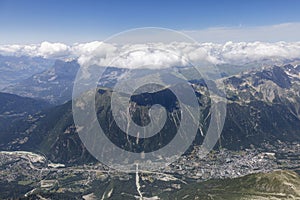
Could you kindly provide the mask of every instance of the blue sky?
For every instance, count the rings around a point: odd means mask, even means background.
[[[239,29],[244,28],[274,25],[279,24],[300,22],[300,1],[296,0],[284,0],[280,1],[272,0],[253,0],[221,1],[211,0],[203,1],[199,0],[191,1],[159,0],[93,0],[65,0],[0,0],[0,44],[17,43],[35,43],[43,41],[74,43],[96,40],[101,40],[113,34],[129,29],[140,27],[161,27],[179,30],[193,31],[209,29],[216,27],[234,27]]]

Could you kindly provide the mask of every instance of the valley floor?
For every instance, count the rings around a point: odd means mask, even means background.
[[[279,143],[275,146],[268,146],[267,152],[262,149],[250,149],[236,152],[224,149],[213,152],[203,159],[198,156],[199,152],[197,146],[190,155],[185,156],[162,171],[129,173],[122,173],[108,168],[100,163],[74,166],[66,166],[62,164],[52,163],[43,156],[29,152],[18,151],[12,152],[4,151],[0,152],[0,199],[17,198],[35,198],[40,199],[44,198],[57,199],[142,199],[188,199],[284,199],[300,199],[300,182],[299,173],[300,169],[299,144],[287,144]]]

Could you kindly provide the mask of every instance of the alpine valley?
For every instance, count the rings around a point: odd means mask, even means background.
[[[181,158],[163,169],[137,173],[126,173],[115,170],[97,161],[84,146],[76,130],[72,113],[72,92],[75,76],[80,66],[76,59],[67,61],[38,58],[12,57],[0,57],[0,65],[6,69],[17,67],[36,65],[32,70],[25,70],[29,73],[7,80],[8,75],[1,73],[0,118],[0,199],[153,199],[205,199],[209,200],[262,199],[300,199],[300,65],[294,64],[270,65],[262,67],[233,66],[231,71],[224,71],[216,83],[224,82],[227,102],[227,114],[221,136],[212,151],[205,158],[200,157],[200,146],[204,139],[210,120],[211,100],[204,79],[188,80],[194,90],[201,109],[200,127],[193,143]],[[177,100],[167,87],[154,92],[147,92],[131,96],[132,120],[138,124],[147,124],[149,120],[148,112],[152,105],[159,104],[166,108],[167,118],[163,129],[151,141],[138,142],[122,132],[114,121],[110,103],[113,87],[119,79],[128,69],[108,67],[98,85],[96,99],[96,108],[98,120],[109,138],[118,146],[136,152],[158,145],[166,145],[174,136],[181,116]],[[218,66],[220,70],[229,68],[228,64]],[[246,70],[238,72],[237,68]]]

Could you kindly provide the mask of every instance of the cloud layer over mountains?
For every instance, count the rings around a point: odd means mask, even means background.
[[[117,67],[134,68],[151,65],[163,67],[188,65],[190,63],[197,63],[198,61],[207,60],[215,64],[222,63],[238,64],[268,60],[278,61],[300,59],[300,42],[289,43],[285,42],[268,43],[262,42],[240,42],[236,43],[232,42],[227,42],[223,44],[209,43],[183,43],[175,42],[167,44],[160,43],[144,44],[135,44],[121,45],[111,44],[95,41],[94,42],[78,44],[68,45],[61,43],[53,43],[45,42],[35,45],[0,45],[0,54],[4,55],[23,56],[40,56],[46,58],[62,59],[77,58],[80,64],[85,65],[96,64],[104,66],[112,65]]]

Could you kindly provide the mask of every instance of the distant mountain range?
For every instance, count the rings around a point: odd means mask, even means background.
[[[10,85],[14,85],[23,80],[26,79],[35,74],[43,71],[48,69],[49,68],[53,65],[54,61],[50,59],[45,59],[41,57],[37,57],[21,56],[22,57],[14,56],[6,56],[0,55],[0,90]]]
[[[79,68],[79,64],[75,61],[66,62],[58,60],[56,60],[53,66],[46,70],[35,74],[26,79],[21,81],[17,84],[6,87],[3,91],[10,93],[16,94],[22,96],[45,100],[53,104],[61,104],[71,99],[72,95],[73,83],[77,72]]]
[[[63,104],[72,99],[73,84],[80,66],[76,60],[66,61],[56,60],[53,66],[41,72],[35,74],[15,84],[10,85],[2,90],[4,92],[20,95],[21,96],[44,100],[52,104],[57,105]],[[108,67],[104,73],[99,81],[99,85],[106,87],[112,87],[116,82],[118,78],[126,69],[115,68],[113,67]]]
[[[56,60],[46,59],[39,57],[33,57],[3,56],[0,55],[0,68],[3,72],[0,76],[0,91],[15,94],[21,96],[45,100],[54,105],[59,105],[72,99],[72,93],[73,85],[77,72],[80,67],[76,59],[63,61],[61,60]],[[271,60],[267,60],[262,63],[256,62],[252,62],[237,64],[230,64],[222,63],[215,66],[220,70],[219,74],[223,77],[227,77],[252,69],[252,70],[259,69],[267,64],[272,64]],[[99,81],[98,85],[102,87],[113,87],[117,81],[124,72],[129,71],[129,69],[113,67],[102,67],[106,69]],[[188,70],[188,66],[182,69]],[[294,62],[298,63],[295,59]]]

